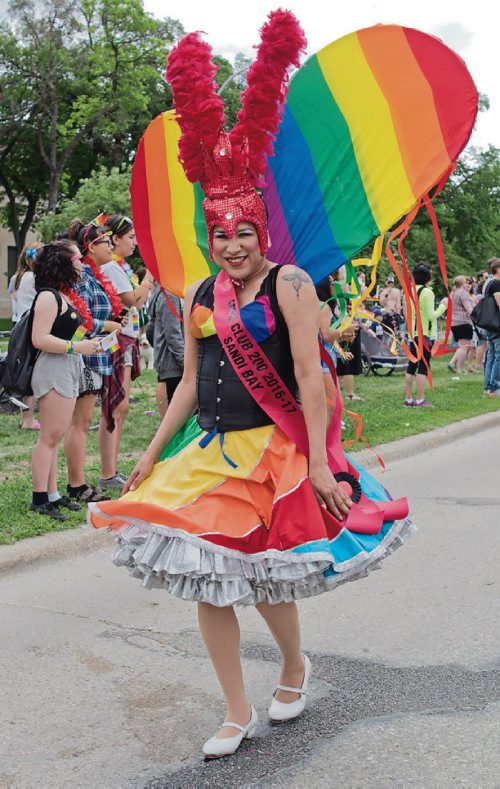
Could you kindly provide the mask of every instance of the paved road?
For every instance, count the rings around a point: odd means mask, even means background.
[[[219,693],[197,633],[194,606],[176,601],[160,591],[148,592],[109,562],[108,535],[103,534],[103,547],[90,554],[29,568],[0,580],[0,787],[241,787],[298,786],[395,787],[500,787],[500,615],[498,558],[500,554],[499,428],[393,463],[383,480],[394,494],[408,493],[419,531],[413,541],[386,561],[383,571],[301,604],[305,648],[313,660],[312,698],[308,713],[291,725],[271,728],[265,721],[265,709],[278,673],[276,652],[255,610],[242,611],[243,649],[251,697],[262,718],[256,738],[244,745],[238,757],[205,765],[199,756],[200,743],[218,726],[222,712]]]

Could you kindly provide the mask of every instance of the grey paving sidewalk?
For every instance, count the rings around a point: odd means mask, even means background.
[[[21,570],[29,570],[32,563],[39,563],[79,555],[85,552],[94,551],[106,542],[106,536],[83,525],[75,530],[49,533],[42,536],[20,541],[12,545],[0,545],[0,578],[11,572],[17,572]],[[408,457],[415,457],[433,448],[443,446],[479,432],[497,428],[500,432],[500,410],[459,422],[452,423],[444,427],[384,444],[376,448],[388,466],[395,461]],[[380,463],[375,452],[369,449],[363,449],[353,453],[357,460],[366,468],[377,469]]]
[[[197,633],[195,605],[174,600],[161,591],[147,592],[109,561],[108,535],[101,535],[106,544],[83,554],[26,565],[24,571],[7,573],[0,581],[0,744],[0,787],[237,787],[242,786],[453,787],[500,787],[500,616],[498,562],[500,543],[500,496],[497,483],[500,454],[500,430],[493,428],[391,463],[383,481],[394,495],[408,494],[419,530],[413,541],[386,561],[382,572],[300,604],[305,646],[314,664],[311,704],[301,720],[275,729],[265,722],[265,710],[278,673],[277,655],[256,611],[244,610],[241,615],[246,674],[253,701],[261,717],[257,738],[245,744],[237,757],[205,765],[200,759],[200,745],[219,723],[222,711],[219,691]]]

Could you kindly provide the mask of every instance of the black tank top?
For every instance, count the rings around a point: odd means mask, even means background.
[[[79,311],[64,299],[68,309],[63,313],[61,313],[63,299],[58,291],[54,289],[46,289],[55,296],[58,306],[58,312],[51,329],[51,335],[67,341],[72,339],[78,327],[83,323],[83,319]]]
[[[203,282],[195,295],[191,312],[190,332],[198,340],[198,361],[197,384],[199,411],[198,421],[203,430],[212,431],[216,426],[220,432],[247,429],[272,424],[272,420],[260,407],[242,383],[232,366],[210,320],[214,305],[214,275]],[[246,328],[260,346],[290,391],[295,395],[297,391],[287,325],[280,311],[276,293],[276,281],[280,267],[275,265],[264,279],[254,301],[241,308],[241,316]]]

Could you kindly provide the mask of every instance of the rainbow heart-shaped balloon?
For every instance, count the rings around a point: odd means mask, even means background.
[[[292,77],[274,154],[269,160],[264,193],[269,212],[270,247],[268,258],[279,263],[295,263],[308,271],[316,283],[353,257],[373,239],[390,228],[445,176],[469,139],[477,112],[478,92],[464,62],[438,39],[416,30],[393,25],[379,25],[346,35],[312,56]],[[167,289],[181,296],[192,282],[219,270],[210,259],[201,206],[204,194],[198,185],[189,184],[177,159],[179,131],[173,110],[157,117],[148,127],[140,143],[134,164],[131,191],[134,223],[140,250],[146,265]]]

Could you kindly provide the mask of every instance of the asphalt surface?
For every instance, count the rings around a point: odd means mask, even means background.
[[[366,579],[300,603],[304,648],[313,661],[311,697],[303,717],[292,723],[270,727],[265,713],[278,673],[278,655],[260,617],[253,609],[241,611],[243,659],[249,694],[261,717],[256,738],[244,743],[236,756],[205,764],[200,755],[201,744],[218,726],[224,713],[219,690],[196,629],[196,606],[172,599],[162,591],[145,592],[125,571],[110,564],[110,537],[103,533],[86,552],[18,566],[0,578],[0,787],[270,787],[274,786],[419,787],[500,787],[500,606],[498,560],[500,549],[499,428],[495,427],[430,449],[416,457],[410,449],[381,478],[394,495],[407,494],[419,530],[414,538]]]

